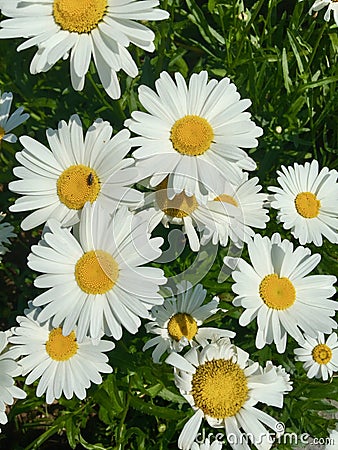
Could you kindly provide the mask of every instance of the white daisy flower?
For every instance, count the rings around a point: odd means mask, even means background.
[[[13,129],[17,127],[27,120],[31,116],[27,113],[22,114],[24,107],[19,107],[14,113],[10,115],[10,110],[13,98],[13,94],[10,92],[6,92],[1,95],[1,90],[0,92],[0,146],[2,141],[6,141],[10,143],[14,143],[18,140],[14,133],[10,133]]]
[[[21,369],[17,363],[9,353],[8,351],[4,351],[8,343],[8,335],[11,333],[2,332],[1,330],[0,335],[0,409],[0,424],[6,424],[8,421],[6,414],[6,405],[12,405],[15,399],[22,399],[26,397],[26,393],[21,389],[14,385],[14,381],[13,377],[21,375]]]
[[[321,378],[325,381],[333,375],[333,372],[338,372],[338,343],[337,334],[333,333],[325,340],[323,333],[318,333],[318,337],[314,338],[310,336],[304,336],[304,341],[300,343],[301,347],[294,350],[296,360],[304,363],[303,365],[309,378]]]
[[[292,389],[289,376],[282,367],[275,367],[269,360],[264,369],[257,363],[250,361],[248,353],[222,339],[214,343],[209,344],[200,350],[192,348],[184,357],[176,353],[171,353],[165,361],[175,367],[175,382],[181,393],[191,405],[195,412],[185,425],[177,442],[180,449],[189,450],[197,435],[203,418],[207,420],[210,426],[224,429],[230,445],[234,450],[251,450],[244,437],[248,436],[258,450],[267,450],[273,445],[269,438],[269,434],[264,425],[278,431],[279,422],[254,406],[259,402],[281,408],[283,404],[283,395]],[[242,435],[242,429],[247,436]]]
[[[103,353],[112,350],[115,346],[113,342],[102,340],[93,343],[91,339],[87,338],[81,343],[77,340],[77,333],[76,328],[64,337],[62,328],[54,328],[49,320],[43,325],[36,320],[41,309],[32,307],[32,302],[28,302],[30,307],[24,310],[25,316],[17,316],[19,326],[12,329],[13,335],[8,339],[12,345],[9,354],[16,359],[20,358],[18,362],[22,369],[22,375],[27,377],[25,382],[28,386],[40,378],[36,392],[37,397],[41,397],[46,392],[46,402],[49,404],[63,395],[69,400],[74,395],[82,400],[86,397],[86,391],[92,383],[99,384],[103,381],[100,373],[111,373],[112,369],[108,363],[108,357]]]
[[[148,312],[154,305],[163,304],[163,298],[158,292],[159,286],[167,282],[161,269],[142,266],[161,255],[162,238],[151,238],[147,230],[148,224],[147,214],[141,213],[134,215],[123,207],[111,216],[97,204],[91,205],[87,203],[84,208],[79,228],[79,240],[75,238],[68,229],[61,228],[60,223],[52,219],[47,222],[48,229],[39,244],[32,247],[32,252],[28,257],[28,267],[44,274],[37,277],[34,283],[38,288],[50,288],[32,301],[35,306],[45,306],[38,318],[41,323],[53,317],[52,324],[55,327],[63,326],[63,333],[67,336],[77,325],[77,338],[81,343],[87,334],[94,339],[100,338],[103,333],[119,340],[122,335],[122,326],[132,333],[136,333],[141,323],[140,317],[149,318]]]
[[[327,7],[327,9],[324,15],[324,20],[328,22],[330,20],[331,16],[331,11],[335,22],[338,26],[338,5],[337,0],[316,0],[312,6],[309,11],[309,15],[322,9]]]
[[[77,115],[73,115],[68,123],[61,121],[57,130],[48,129],[46,133],[50,149],[28,136],[20,137],[20,142],[24,147],[23,151],[17,153],[16,158],[22,166],[14,168],[14,174],[22,180],[9,182],[9,189],[22,195],[9,209],[15,212],[36,210],[24,219],[21,225],[24,230],[33,228],[43,223],[52,217],[58,220],[65,226],[71,226],[79,221],[83,205],[88,201],[92,203],[97,200],[107,211],[112,211],[121,205],[136,206],[144,198],[141,193],[130,187],[135,181],[138,172],[135,167],[131,167],[134,163],[133,158],[124,158],[131,148],[130,133],[126,130],[122,130],[112,137],[112,128],[109,123],[98,118],[88,130],[84,139],[81,120]]]
[[[88,71],[92,57],[94,61],[101,83],[109,96],[115,99],[120,97],[121,93],[117,74],[121,69],[132,77],[137,77],[138,69],[127,48],[131,43],[149,52],[153,52],[155,48],[153,43],[155,35],[148,27],[135,21],[162,20],[168,18],[168,12],[154,8],[159,5],[159,0],[42,0],[22,0],[18,2],[8,2],[2,8],[2,13],[11,19],[1,21],[0,38],[13,38],[17,37],[30,38],[18,47],[18,52],[37,45],[38,49],[31,62],[30,72],[34,74],[48,71],[59,59],[66,59],[70,56],[70,72],[72,85],[75,90],[82,90],[85,82],[85,76]]]
[[[132,118],[126,121],[125,125],[138,135],[133,141],[135,145],[141,147],[132,153],[144,178],[151,176],[150,183],[154,188],[169,174],[168,187],[173,190],[173,195],[178,194],[185,190],[188,196],[195,195],[198,201],[202,201],[214,179],[227,179],[231,182],[238,183],[242,180],[242,169],[255,170],[256,164],[242,148],[252,148],[258,145],[257,137],[262,134],[262,129],[256,126],[248,112],[244,112],[251,104],[250,100],[240,98],[235,85],[226,77],[219,82],[213,79],[208,82],[208,75],[205,70],[197,74],[192,74],[188,88],[181,73],[175,73],[176,85],[167,72],[162,72],[155,84],[157,93],[146,86],[139,87],[139,99],[148,113],[136,111],[132,113]]]
[[[330,432],[329,439],[329,443],[325,446],[325,450],[337,450],[338,446],[338,430],[333,430]]]
[[[271,206],[279,210],[277,217],[283,224],[284,229],[291,229],[292,234],[299,240],[302,245],[313,242],[317,246],[322,246],[322,236],[326,237],[331,243],[338,243],[338,212],[337,208],[338,200],[338,185],[337,181],[338,173],[336,170],[329,170],[326,166],[319,172],[318,162],[314,159],[311,163],[307,162],[303,165],[295,164],[286,168],[282,165],[282,171],[277,171],[279,176],[277,180],[281,187],[269,187],[268,189],[273,192]]]
[[[222,444],[220,441],[216,440],[211,443],[209,438],[206,438],[203,443],[200,443],[194,442],[191,447],[191,450],[222,450],[223,445]]]
[[[0,255],[4,255],[5,253],[9,251],[9,249],[4,245],[6,244],[10,244],[9,238],[16,237],[16,233],[13,233],[14,227],[9,224],[8,222],[0,223],[0,254]],[[5,218],[5,214],[1,212],[0,213],[0,222]],[[0,260],[1,262],[1,258],[0,256]]]
[[[166,228],[171,224],[183,226],[183,232],[187,234],[190,247],[194,251],[198,251],[201,245],[205,245],[211,241],[213,245],[220,244],[225,247],[230,239],[236,245],[241,247],[243,242],[248,242],[254,233],[250,226],[264,229],[269,218],[267,209],[263,208],[267,195],[259,192],[261,188],[257,183],[259,178],[254,178],[250,180],[245,179],[240,185],[235,186],[222,179],[212,190],[209,194],[209,201],[205,204],[199,203],[194,195],[189,196],[183,191],[172,198],[172,190],[167,187],[168,177],[156,187],[156,192],[145,194],[145,206],[151,205],[154,209],[154,214],[150,223],[150,230],[154,229],[161,221]],[[196,229],[202,233],[200,238]]]
[[[318,332],[331,333],[332,329],[337,328],[337,323],[331,318],[338,308],[338,303],[327,298],[335,294],[335,289],[333,285],[336,281],[336,277],[327,275],[315,275],[307,276],[318,264],[321,258],[319,254],[311,255],[310,249],[299,246],[294,251],[292,242],[285,240],[281,241],[280,235],[276,233],[271,238],[255,235],[253,240],[248,244],[248,251],[252,266],[242,259],[238,260],[236,268],[232,274],[235,283],[231,288],[237,295],[232,304],[246,308],[239,320],[240,325],[245,326],[257,317],[258,331],[256,337],[256,347],[260,348],[275,341],[278,353],[284,353],[286,346],[288,334],[300,343],[304,339],[300,329],[309,336],[316,337]]]
[[[212,340],[221,337],[226,337],[233,338],[235,333],[224,329],[205,327],[201,327],[204,321],[219,311],[218,305],[219,300],[216,296],[207,304],[202,305],[205,299],[207,292],[200,283],[193,287],[189,281],[184,281],[177,285],[178,294],[169,298],[165,298],[163,305],[153,307],[151,313],[153,321],[145,325],[148,332],[157,335],[157,336],[149,340],[143,347],[143,351],[155,346],[152,356],[155,363],[159,363],[161,357],[166,351],[170,352],[174,351],[179,352],[187,345],[199,344],[204,346],[208,343],[208,339]]]

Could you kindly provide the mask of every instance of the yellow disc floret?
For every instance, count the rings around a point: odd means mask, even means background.
[[[280,278],[277,274],[271,274],[264,277],[259,286],[259,292],[260,296],[266,305],[270,308],[279,310],[283,310],[288,308],[294,304],[296,297],[296,291],[292,283],[288,278],[284,277]]]
[[[236,415],[242,407],[248,398],[248,392],[247,379],[242,369],[235,363],[229,360],[221,359],[208,361],[198,367],[192,379],[192,389],[191,394],[194,398],[195,406],[201,409],[207,415],[219,419],[224,419]]]
[[[167,178],[159,184],[156,189],[156,201],[159,208],[167,215],[171,217],[182,218],[188,216],[199,206],[197,201],[194,195],[189,197],[183,192],[177,195],[171,200],[168,198],[167,185]]]
[[[213,129],[207,120],[197,115],[187,115],[175,122],[171,129],[170,135],[170,139],[175,150],[182,154],[190,156],[197,156],[202,154],[210,148],[214,135]]]
[[[178,313],[173,315],[169,321],[167,326],[168,332],[171,337],[178,342],[182,337],[186,337],[189,341],[194,338],[198,330],[197,324],[194,318],[190,314],[184,313]]]
[[[100,190],[100,181],[95,171],[89,167],[80,164],[71,166],[62,172],[57,181],[57,193],[61,202],[65,204],[70,209],[80,210],[88,200],[91,204],[96,200]]]
[[[238,204],[236,200],[231,196],[226,194],[222,194],[218,196],[213,200],[216,201],[217,201],[230,204],[236,207],[238,207]]]
[[[331,361],[332,355],[332,350],[325,344],[318,344],[312,351],[312,356],[313,360],[319,364],[326,364]]]
[[[91,30],[95,29],[102,20],[106,13],[107,5],[107,0],[54,0],[53,5],[53,14],[55,22],[64,30],[71,32],[82,33],[89,33]]]
[[[119,273],[119,268],[118,264],[112,256],[111,254],[102,250],[92,250],[85,253],[77,262],[75,268],[75,276],[77,283],[81,289],[83,291],[89,294],[103,294],[112,289],[118,279]]]
[[[302,192],[297,195],[295,199],[295,206],[298,213],[303,217],[309,219],[317,217],[319,213],[320,207],[320,202],[317,198],[316,195],[310,192]]]
[[[62,335],[62,330],[60,327],[50,331],[48,340],[46,343],[46,350],[48,354],[53,360],[58,361],[65,361],[71,358],[77,353],[78,347],[76,340],[75,332],[73,331],[67,336]]]
[[[0,125],[0,143],[5,135],[5,132],[4,127],[3,129]]]

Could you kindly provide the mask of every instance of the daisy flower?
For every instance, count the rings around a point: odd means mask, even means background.
[[[204,417],[211,427],[224,428],[229,444],[236,450],[251,450],[245,439],[249,437],[253,445],[260,450],[269,449],[272,445],[265,425],[278,432],[279,422],[254,406],[259,402],[281,408],[283,404],[283,395],[292,389],[289,376],[281,366],[275,367],[269,360],[264,368],[249,360],[249,355],[239,348],[229,343],[227,339],[222,339],[214,343],[209,344],[200,350],[192,348],[184,357],[176,353],[171,353],[165,361],[175,367],[175,382],[181,393],[191,405],[195,412],[185,425],[179,437],[178,444],[180,449],[189,450],[198,433]]]
[[[253,239],[248,245],[248,251],[252,266],[242,259],[238,259],[237,266],[232,275],[235,282],[231,289],[237,294],[232,304],[246,308],[238,321],[242,326],[246,326],[257,317],[258,331],[256,337],[256,347],[260,349],[266,345],[275,342],[278,353],[284,353],[286,346],[288,334],[299,342],[303,341],[303,336],[300,330],[312,337],[316,337],[318,332],[331,333],[332,329],[337,328],[337,323],[331,318],[338,308],[338,302],[327,299],[335,293],[334,284],[336,280],[336,276],[322,275],[315,275],[307,276],[318,264],[321,258],[319,254],[311,255],[310,249],[299,246],[294,251],[292,242],[285,240],[281,241],[280,235],[276,233],[271,238],[255,235]]]
[[[301,347],[294,350],[296,360],[304,363],[303,365],[309,378],[321,378],[325,381],[334,374],[332,372],[338,372],[338,344],[337,333],[332,333],[325,342],[325,336],[321,333],[318,333],[318,337],[314,338],[306,335],[304,341],[300,343]]]
[[[32,301],[35,306],[44,306],[37,319],[42,322],[52,318],[52,325],[57,328],[62,324],[64,335],[68,335],[77,325],[77,338],[81,343],[87,334],[94,339],[100,338],[102,333],[114,337],[117,341],[122,335],[122,326],[132,333],[136,333],[141,323],[140,317],[149,318],[148,312],[154,305],[163,303],[163,298],[158,292],[159,286],[167,282],[161,269],[141,266],[161,256],[162,237],[151,239],[147,230],[148,224],[147,214],[141,213],[134,215],[123,207],[111,216],[97,204],[91,205],[87,203],[84,208],[79,228],[79,239],[75,238],[68,229],[61,228],[60,223],[52,219],[47,222],[47,229],[39,245],[32,246],[32,252],[28,257],[28,267],[44,274],[37,277],[34,283],[38,288],[50,288]]]
[[[161,221],[166,228],[171,224],[183,226],[183,232],[187,234],[190,247],[194,251],[198,251],[201,245],[205,245],[211,241],[213,245],[220,244],[225,247],[230,239],[236,245],[241,246],[243,242],[247,242],[254,233],[250,226],[264,229],[269,218],[267,209],[263,208],[267,195],[259,192],[262,186],[257,185],[258,177],[250,180],[245,179],[240,185],[235,186],[222,179],[209,194],[209,201],[205,204],[199,203],[194,195],[189,196],[183,191],[172,198],[172,189],[168,189],[168,177],[156,187],[156,192],[145,194],[145,205],[152,205],[154,212],[150,225],[151,229],[155,228]],[[201,232],[201,237],[198,236],[196,229]]]
[[[198,201],[202,201],[214,179],[225,179],[237,183],[242,180],[242,169],[255,170],[256,164],[242,148],[252,148],[258,145],[257,137],[262,134],[262,129],[256,126],[248,112],[244,112],[251,104],[251,100],[241,99],[235,85],[226,77],[219,82],[213,79],[208,82],[208,75],[205,70],[197,74],[192,74],[188,86],[180,73],[175,73],[176,85],[167,72],[162,72],[156,83],[156,92],[146,86],[139,87],[139,100],[148,113],[136,111],[132,113],[132,118],[126,121],[125,125],[138,135],[133,141],[138,148],[132,155],[138,160],[137,164],[144,178],[151,177],[150,182],[151,186],[156,186],[169,174],[168,185],[175,195],[185,190],[188,196],[195,195]]]
[[[205,299],[207,292],[200,283],[193,287],[189,281],[184,281],[177,285],[178,292],[177,297],[165,298],[163,305],[152,307],[151,313],[153,322],[146,324],[147,332],[158,335],[148,341],[143,348],[143,351],[155,346],[152,356],[155,363],[159,363],[160,359],[164,352],[179,352],[186,346],[195,343],[199,344],[203,346],[208,344],[208,339],[215,339],[219,337],[228,337],[233,338],[236,334],[230,331],[217,328],[201,327],[204,321],[219,311],[218,305],[219,300],[216,296],[208,303],[202,305]]]
[[[129,167],[134,164],[133,158],[124,158],[131,148],[130,133],[126,130],[119,131],[112,139],[112,127],[108,122],[98,119],[91,125],[84,138],[81,120],[77,115],[73,115],[68,124],[64,121],[59,122],[58,130],[48,129],[46,133],[50,149],[28,136],[24,136],[19,140],[24,147],[23,151],[17,153],[16,158],[22,166],[14,168],[14,173],[20,180],[9,183],[9,189],[22,195],[9,209],[15,212],[36,210],[24,219],[21,225],[24,230],[33,228],[43,223],[52,217],[58,220],[65,226],[73,225],[79,221],[83,205],[88,201],[92,203],[97,200],[105,209],[112,211],[120,205],[135,206],[142,200],[143,195],[130,187],[134,182],[138,172],[134,167]]]
[[[13,237],[17,237],[15,233],[13,233],[14,227],[9,224],[9,223],[5,222],[0,224],[0,255],[3,255],[8,251],[10,251],[6,248],[4,244],[10,244],[9,238]],[[0,222],[5,218],[5,214],[1,212],[0,213]],[[1,256],[0,257],[0,262],[1,260]]]
[[[15,399],[22,399],[26,397],[26,393],[21,389],[15,386],[13,377],[21,375],[21,369],[17,363],[9,353],[8,351],[4,351],[8,343],[8,333],[0,331],[0,375],[1,373],[0,382],[0,424],[6,424],[8,421],[6,414],[6,405],[12,405]]]
[[[324,16],[324,20],[328,22],[329,21],[331,16],[331,11],[335,22],[338,26],[338,5],[337,0],[316,0],[312,6],[309,11],[309,14],[313,14],[315,12],[327,7],[327,9]]]
[[[22,369],[22,375],[27,377],[25,382],[28,386],[39,378],[36,394],[39,398],[46,393],[46,402],[49,404],[63,395],[69,400],[74,395],[82,400],[86,397],[86,391],[92,383],[99,384],[103,381],[100,373],[111,373],[112,369],[108,363],[108,357],[103,353],[112,350],[115,346],[113,342],[101,340],[94,344],[91,339],[86,338],[82,343],[78,342],[76,329],[72,330],[68,335],[64,337],[62,328],[54,328],[49,320],[43,325],[36,320],[41,308],[34,308],[31,301],[28,308],[24,310],[25,316],[17,316],[19,326],[12,329],[13,335],[8,339],[12,345],[10,351],[11,356],[16,359],[20,358],[18,362]]]
[[[313,242],[317,246],[322,246],[322,236],[326,237],[331,243],[338,243],[338,213],[336,205],[338,204],[338,185],[337,181],[338,173],[336,170],[329,170],[326,166],[319,172],[318,162],[314,159],[311,163],[307,162],[303,165],[295,164],[286,168],[282,165],[282,171],[277,171],[279,176],[277,180],[281,187],[269,187],[268,189],[273,192],[271,206],[279,211],[277,217],[282,223],[285,229],[290,229],[294,237],[297,238],[302,245]]]
[[[6,141],[10,143],[14,143],[17,141],[17,137],[12,133],[10,133],[13,129],[20,125],[24,122],[31,116],[27,113],[22,114],[24,107],[20,107],[10,116],[10,110],[13,98],[13,94],[9,92],[5,92],[1,97],[1,90],[0,92],[0,146],[2,141]]]
[[[194,442],[191,447],[191,450],[221,450],[222,448],[222,443],[219,441],[215,440],[214,442],[210,443],[210,441],[207,437],[203,443],[200,443]]]
[[[158,0],[141,1],[137,0],[42,0],[22,0],[18,2],[8,2],[2,8],[2,13],[11,19],[1,21],[0,38],[29,38],[17,48],[18,52],[37,45],[38,49],[31,62],[30,72],[34,74],[48,71],[59,59],[66,59],[70,56],[70,72],[72,85],[75,90],[82,90],[92,57],[94,61],[101,83],[109,96],[115,99],[120,97],[121,92],[116,72],[122,70],[132,77],[137,77],[138,69],[126,47],[131,43],[149,52],[153,52],[155,48],[153,43],[155,36],[153,32],[144,25],[134,21],[162,20],[168,18],[169,14],[165,11],[154,8],[160,4]]]
[[[330,432],[329,439],[329,443],[325,446],[325,450],[337,450],[338,446],[338,430],[333,430]]]

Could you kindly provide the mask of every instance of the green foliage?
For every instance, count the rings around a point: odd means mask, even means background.
[[[236,85],[242,97],[252,99],[250,111],[256,123],[265,130],[257,148],[249,152],[258,164],[257,174],[263,187],[276,183],[276,170],[282,166],[317,158],[322,166],[338,169],[337,146],[338,139],[337,116],[338,47],[337,26],[323,21],[321,12],[316,18],[307,14],[312,2],[286,2],[279,0],[228,0],[162,0],[161,7],[171,12],[168,21],[146,24],[156,32],[156,50],[152,55],[131,46],[131,52],[141,72],[134,80],[120,73],[122,98],[114,101],[108,98],[102,88],[92,63],[83,92],[76,92],[70,87],[69,62],[61,61],[46,73],[30,76],[29,67],[35,48],[17,54],[16,48],[22,40],[0,40],[0,90],[13,92],[16,106],[22,105],[32,117],[15,131],[17,135],[27,134],[46,144],[45,129],[56,128],[59,121],[78,113],[87,128],[98,116],[109,121],[117,132],[133,110],[141,108],[136,93],[141,83],[152,87],[162,70],[181,72],[186,77],[205,68],[213,78],[229,77]],[[157,365],[152,362],[150,351],[142,352],[142,347],[148,338],[143,326],[135,337],[125,334],[109,358],[115,373],[105,376],[102,385],[90,387],[86,400],[62,399],[48,406],[35,396],[35,385],[26,387],[27,399],[19,401],[10,409],[9,420],[0,437],[0,447],[14,450],[53,449],[131,450],[176,449],[179,432],[193,412],[174,386],[172,368],[163,364]],[[338,399],[338,377],[324,383],[308,379],[300,363],[294,363],[293,350],[297,344],[290,338],[286,354],[279,355],[273,345],[257,351],[254,344],[255,322],[244,328],[238,325],[239,309],[232,306],[231,277],[219,282],[225,251],[221,250],[202,282],[208,291],[208,300],[217,294],[226,313],[216,315],[208,325],[224,327],[237,331],[236,344],[250,353],[252,359],[263,364],[268,360],[285,367],[294,381],[294,389],[285,398],[285,407],[281,410],[266,407],[262,409],[284,423],[288,432],[305,433],[324,438],[335,423],[325,414],[335,412],[326,399]],[[8,213],[6,220],[13,224],[18,235],[0,267],[1,298],[0,307],[1,330],[8,329],[38,291],[33,286],[34,274],[27,268],[26,261],[31,245],[37,242],[41,231],[22,232],[19,225],[24,215]],[[15,152],[20,150],[20,144],[11,145],[4,142],[0,148],[0,208],[6,212],[16,198],[6,187],[13,178],[12,169],[16,166]],[[320,251],[322,258],[318,273],[338,273],[338,249],[326,241]],[[185,252],[169,265],[163,267],[167,276],[173,276],[191,266],[194,255]],[[275,220],[271,211],[271,220],[264,234],[270,235],[276,231],[292,241],[291,237]],[[291,449],[290,445],[279,444],[278,449]],[[22,387],[24,378],[17,381]]]

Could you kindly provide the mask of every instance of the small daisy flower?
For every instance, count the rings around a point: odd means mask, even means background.
[[[193,445],[192,443],[191,450],[222,450],[223,445],[222,444],[220,441],[215,440],[214,442],[210,443],[210,441],[207,437],[204,442],[199,444],[200,443],[194,442]]]
[[[189,450],[198,433],[204,417],[211,427],[223,428],[227,437],[235,437],[237,445],[232,438],[228,443],[236,450],[251,450],[242,432],[249,437],[255,447],[261,450],[268,449],[272,446],[265,425],[278,432],[279,422],[254,406],[259,402],[281,408],[283,404],[283,395],[292,389],[289,376],[282,367],[275,367],[269,360],[264,368],[249,360],[249,355],[239,348],[229,343],[227,339],[222,339],[214,343],[209,344],[200,350],[193,348],[183,356],[172,352],[165,361],[175,367],[175,382],[181,393],[191,405],[195,412],[185,425],[179,437],[178,444],[180,449]]]
[[[25,108],[20,107],[10,116],[10,110],[13,98],[13,94],[9,92],[4,92],[1,97],[1,90],[0,92],[0,146],[2,141],[6,141],[10,143],[14,143],[17,141],[17,137],[12,133],[10,133],[12,130],[20,125],[24,122],[30,117],[28,113],[21,114]]]
[[[134,215],[124,207],[111,216],[97,204],[91,205],[87,203],[84,208],[79,228],[79,240],[75,238],[68,229],[61,228],[60,223],[52,219],[47,222],[47,229],[39,245],[32,246],[32,252],[28,257],[28,267],[44,274],[37,277],[34,283],[38,288],[50,288],[32,301],[35,306],[44,306],[38,317],[39,321],[43,322],[51,318],[53,327],[62,326],[64,335],[68,335],[77,325],[77,338],[81,343],[87,334],[94,339],[100,338],[103,332],[117,340],[122,337],[122,326],[135,335],[141,323],[140,317],[149,318],[149,311],[154,305],[163,304],[163,298],[158,292],[159,286],[167,282],[161,269],[142,266],[161,255],[162,238],[150,238],[148,231],[148,216],[143,213]]]
[[[304,336],[304,341],[300,343],[301,347],[294,350],[296,356],[295,359],[304,363],[303,365],[309,378],[321,378],[325,381],[334,374],[332,372],[338,372],[338,341],[336,333],[332,333],[326,340],[323,334],[320,332],[316,338],[308,336]]]
[[[194,342],[203,346],[208,344],[208,339],[216,339],[220,337],[226,337],[233,338],[236,334],[230,331],[217,328],[201,327],[204,321],[219,311],[218,305],[219,299],[215,297],[208,303],[203,305],[206,295],[206,291],[201,284],[194,286],[188,281],[184,281],[177,285],[178,293],[176,297],[166,298],[163,305],[152,308],[151,313],[153,322],[146,324],[147,332],[158,335],[148,341],[143,348],[143,351],[155,346],[152,356],[155,363],[159,363],[161,357],[166,351],[171,352],[171,351],[180,352],[185,346],[194,344]]]
[[[338,173],[336,170],[329,170],[326,166],[319,172],[318,162],[314,159],[311,163],[307,162],[303,165],[295,164],[286,168],[282,165],[282,171],[277,171],[279,176],[277,180],[281,187],[269,187],[268,189],[273,192],[271,204],[273,208],[278,209],[278,219],[282,222],[285,229],[290,229],[294,237],[297,238],[302,245],[313,242],[317,246],[322,246],[322,236],[326,237],[331,243],[338,243],[338,212],[337,208],[338,200],[338,185],[337,181]]]
[[[337,0],[316,0],[312,6],[309,11],[309,15],[322,9],[327,7],[327,9],[324,15],[324,20],[328,22],[330,20],[331,16],[331,11],[335,22],[338,26],[338,5]]]
[[[318,332],[331,333],[332,329],[337,328],[337,323],[331,318],[338,308],[338,302],[327,299],[336,293],[333,285],[336,281],[336,277],[327,275],[315,275],[307,276],[318,264],[321,258],[319,254],[312,255],[309,249],[299,246],[294,251],[292,242],[285,240],[281,241],[280,235],[276,233],[271,238],[255,235],[253,240],[248,244],[248,251],[252,266],[242,259],[238,260],[236,268],[232,274],[235,283],[231,288],[237,295],[232,304],[246,308],[239,320],[240,325],[245,326],[257,317],[258,331],[256,337],[256,348],[262,348],[267,344],[275,342],[278,353],[284,353],[286,346],[288,334],[300,343],[304,339],[300,329],[309,336],[316,337]]]
[[[129,167],[134,164],[133,158],[124,158],[131,148],[130,133],[126,130],[122,130],[112,137],[112,126],[107,122],[98,118],[88,130],[84,139],[81,120],[77,115],[73,115],[68,123],[61,121],[57,130],[48,129],[46,134],[51,150],[32,138],[25,135],[19,140],[24,147],[23,151],[17,153],[16,158],[22,166],[14,168],[14,174],[22,180],[9,182],[9,189],[23,195],[10,207],[11,211],[18,212],[36,210],[24,219],[21,225],[24,230],[33,228],[45,222],[52,217],[58,220],[65,226],[71,226],[79,221],[83,205],[88,201],[92,203],[97,201],[110,212],[119,206],[124,205],[133,207],[139,204],[143,197],[141,193],[130,187],[134,182],[138,172],[134,167]]]
[[[8,335],[11,333],[0,332],[0,405],[0,424],[6,424],[8,421],[6,414],[6,405],[12,405],[15,399],[22,399],[26,397],[26,393],[21,389],[15,386],[13,377],[21,375],[21,369],[13,357],[9,353],[8,351],[4,351],[8,343]]]
[[[100,384],[102,380],[101,373],[111,373],[112,369],[108,363],[108,357],[103,353],[112,350],[115,346],[113,342],[102,340],[93,343],[91,339],[87,338],[81,343],[78,342],[76,329],[72,330],[68,335],[64,337],[62,328],[54,328],[49,320],[43,325],[36,320],[41,308],[34,308],[31,301],[28,308],[24,310],[25,316],[17,316],[19,326],[12,329],[13,335],[8,339],[12,345],[9,353],[16,359],[20,358],[18,362],[22,369],[22,375],[27,377],[25,382],[28,386],[39,378],[36,394],[38,398],[46,393],[46,402],[49,404],[63,395],[69,400],[74,395],[82,400],[86,397],[86,390],[90,387],[91,383]]]
[[[6,247],[5,248],[5,244],[10,244],[9,238],[16,237],[16,233],[13,233],[14,227],[9,224],[9,223],[5,222],[0,224],[0,255],[3,255],[10,250]],[[5,214],[1,212],[0,213],[0,222],[5,218]],[[0,257],[0,262],[1,260],[1,256]]]
[[[153,52],[155,48],[153,43],[155,35],[148,27],[135,21],[162,20],[168,18],[168,12],[156,8],[159,4],[158,0],[141,1],[137,0],[43,0],[22,0],[18,2],[9,2],[2,6],[2,13],[11,18],[0,22],[0,39],[18,37],[29,38],[17,48],[18,52],[37,45],[38,49],[31,62],[30,72],[34,74],[48,71],[59,59],[66,59],[70,56],[70,72],[72,85],[75,90],[82,90],[85,82],[85,76],[89,69],[90,63],[93,58],[101,83],[109,96],[115,99],[120,97],[121,93],[117,74],[121,69],[132,77],[137,77],[138,69],[127,48],[131,43],[149,52]]]
[[[333,430],[330,432],[329,439],[329,443],[325,446],[325,450],[337,450],[338,446],[338,430]]]
[[[155,84],[157,93],[146,86],[139,87],[139,100],[148,113],[135,111],[125,123],[133,132],[139,135],[133,141],[139,148],[133,153],[143,178],[151,177],[150,182],[152,187],[156,186],[169,174],[168,185],[175,195],[185,190],[188,196],[195,195],[200,203],[207,194],[207,190],[215,179],[227,179],[231,182],[238,183],[242,180],[242,169],[255,170],[256,164],[242,148],[252,148],[258,145],[257,137],[262,134],[262,129],[256,126],[248,112],[244,112],[251,104],[250,100],[240,98],[235,85],[226,77],[219,82],[213,79],[208,82],[208,75],[205,70],[197,74],[192,74],[188,86],[180,73],[175,74],[176,85],[167,72],[162,72]]]

